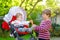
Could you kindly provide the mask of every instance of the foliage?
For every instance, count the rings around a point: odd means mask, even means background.
[[[55,23],[53,23],[52,26],[53,30],[51,34],[55,36],[60,36],[60,25]]]
[[[12,6],[16,6],[21,5],[19,3],[21,2],[18,2],[22,0],[17,1],[19,0],[0,0],[0,16],[2,16],[6,14],[6,12],[7,14],[9,10]]]
[[[9,9],[13,6],[19,6],[25,9],[27,13],[27,15],[28,19],[27,17],[28,20],[33,19],[33,20],[35,24],[39,24],[42,19],[41,15],[43,10],[46,9],[50,9],[52,13],[51,12],[52,16],[52,17],[56,16],[56,12],[59,12],[60,13],[59,5],[57,4],[60,4],[60,2],[58,0],[54,1],[56,0],[0,0],[0,16],[3,16],[8,13]],[[58,28],[56,24],[55,23],[53,27],[54,29],[54,33],[52,34],[57,33],[57,29],[59,33],[60,30],[59,28],[60,28],[59,26]],[[0,23],[1,25],[1,21]],[[58,11],[58,9],[59,9],[59,10]],[[0,25],[0,27],[1,27],[1,26]]]
[[[11,8],[12,6],[20,6],[21,5],[21,7],[23,7],[27,11],[27,13],[30,13],[31,12],[31,10],[34,11],[33,13],[36,12],[37,13],[37,12],[40,12],[41,14],[42,10],[44,10],[45,9],[48,8],[52,10],[52,13],[56,8],[59,8],[57,7],[57,2],[54,1],[54,0],[48,0],[48,1],[46,1],[46,4],[45,4],[44,5],[42,4],[43,1],[41,0],[37,2],[37,0],[26,0],[25,1],[23,0],[21,1],[21,0],[0,0],[0,8],[1,9],[0,12],[1,14],[0,15],[5,15],[6,13],[8,13],[10,7]],[[22,1],[24,2],[21,4]],[[32,10],[34,8],[34,10]],[[36,11],[34,11],[35,9]],[[36,5],[34,6],[34,5]],[[36,2],[37,2],[37,3]],[[35,3],[36,3],[36,4]]]

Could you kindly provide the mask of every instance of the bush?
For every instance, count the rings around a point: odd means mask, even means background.
[[[53,30],[53,32],[51,32],[51,37],[52,35],[55,36],[60,36],[60,25],[55,23],[52,24]]]

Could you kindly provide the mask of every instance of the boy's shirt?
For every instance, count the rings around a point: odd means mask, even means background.
[[[50,39],[50,32],[49,31],[51,27],[51,20],[43,20],[40,25],[41,26],[38,26],[34,28],[35,30],[36,31],[37,31],[39,35],[38,34],[38,38],[46,39]]]

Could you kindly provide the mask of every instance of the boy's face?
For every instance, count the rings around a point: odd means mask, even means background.
[[[49,16],[43,13],[42,15],[43,19],[45,19]]]
[[[42,14],[43,19],[46,19],[50,17],[51,15],[51,11],[49,9],[45,9],[42,13]]]

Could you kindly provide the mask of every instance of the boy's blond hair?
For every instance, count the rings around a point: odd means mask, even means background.
[[[47,9],[46,9],[41,13],[48,15],[50,18],[51,16],[51,10]]]

